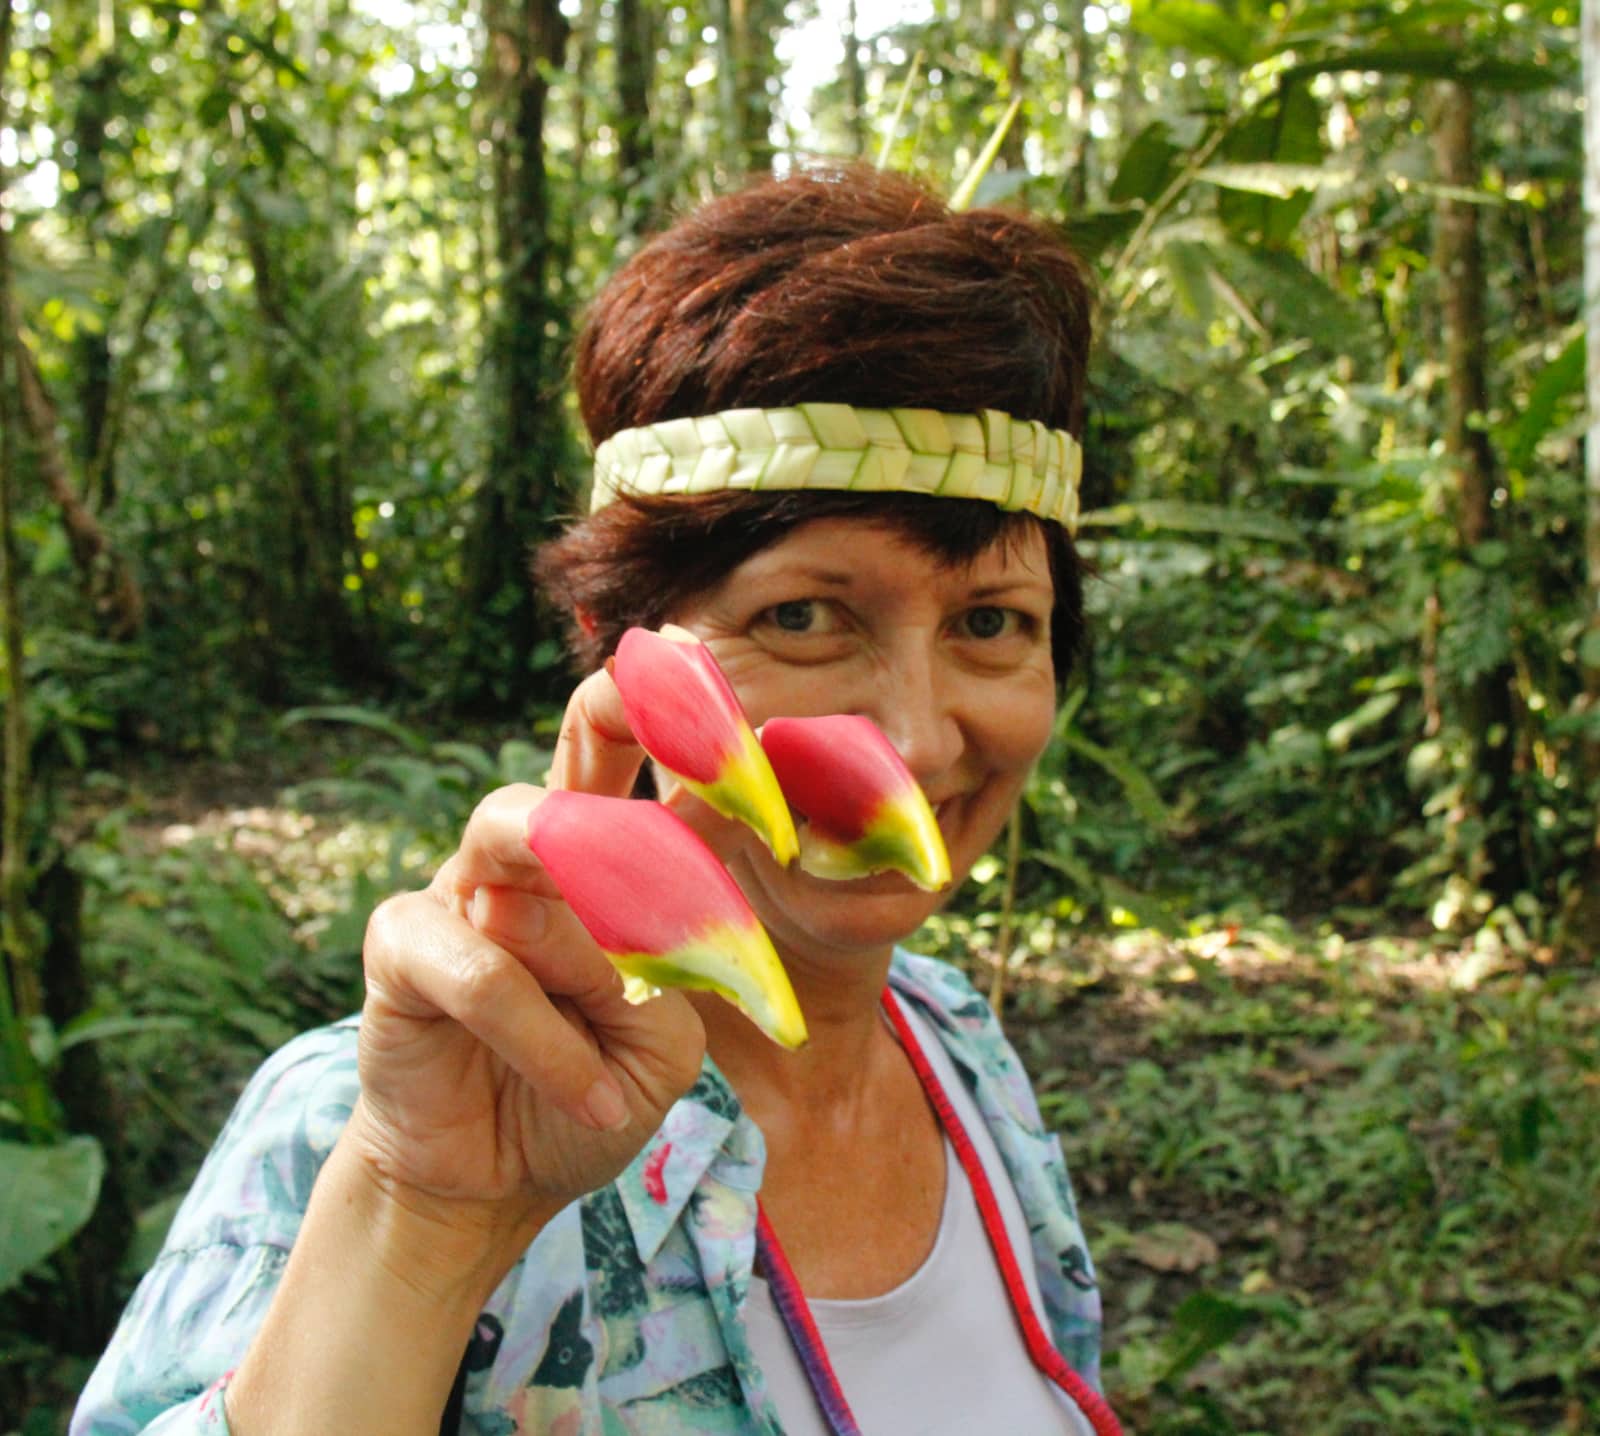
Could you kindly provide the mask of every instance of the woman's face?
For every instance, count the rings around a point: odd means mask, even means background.
[[[1030,526],[1023,541],[997,544],[967,566],[947,567],[889,527],[854,517],[809,522],[737,566],[718,586],[672,617],[707,642],[757,727],[771,717],[864,713],[885,732],[924,789],[937,815],[958,884],[1000,831],[1030,767],[1049,737],[1056,705],[1049,630],[1053,596],[1043,536]],[[778,867],[753,837],[739,848],[728,865],[775,941],[789,956],[881,950],[912,933],[948,894],[926,894],[895,873],[839,884]]]

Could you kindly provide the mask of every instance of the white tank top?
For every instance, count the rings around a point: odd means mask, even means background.
[[[1092,1428],[1070,1399],[1031,1363],[966,1173],[946,1138],[946,1195],[935,1244],[918,1271],[889,1293],[863,1300],[809,1300],[809,1305],[832,1364],[863,1436],[973,1436],[977,1433],[1005,1433],[1009,1436],[1093,1436]],[[1036,1315],[1044,1319],[1024,1213],[981,1114],[936,1034],[910,1003],[901,1006],[973,1144],[993,1188]],[[828,1436],[827,1426],[765,1279],[755,1277],[745,1309],[749,1338],[788,1436]]]

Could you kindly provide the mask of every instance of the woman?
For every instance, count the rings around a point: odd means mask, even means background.
[[[525,844],[539,788],[508,788],[486,797],[428,891],[390,899],[372,917],[365,952],[368,995],[361,1018],[296,1040],[267,1063],[242,1099],[82,1400],[74,1431],[397,1432],[796,1432],[861,1431],[1109,1432],[1116,1424],[1095,1394],[1100,1308],[1058,1148],[981,998],[951,969],[895,950],[941,901],[893,874],[834,884],[776,866],[754,839],[663,781],[663,796],[722,856],[782,954],[812,1036],[803,1051],[786,1053],[715,995],[673,991],[634,1007]],[[773,716],[865,712],[887,733],[933,803],[958,882],[997,835],[1047,735],[1082,624],[1071,521],[1090,301],[1080,264],[1042,227],[995,211],[953,215],[907,180],[853,170],[807,173],[713,202],[646,246],[605,288],[577,347],[576,386],[598,457],[593,514],[540,558],[542,583],[570,612],[586,678],[568,706],[548,786],[627,796],[644,765],[602,661],[628,625],[678,622],[710,645],[756,725]],[[812,469],[718,436],[751,408],[782,429],[797,413],[828,431]],[[900,408],[913,454],[837,437],[853,416]],[[838,491],[842,471],[884,491]]]

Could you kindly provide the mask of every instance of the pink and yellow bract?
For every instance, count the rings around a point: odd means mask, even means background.
[[[575,915],[621,973],[650,986],[707,989],[735,1004],[770,1037],[791,1050],[806,1043],[806,1028],[795,994],[771,941],[732,878],[691,827],[658,803],[557,790],[546,795],[528,818],[527,841]]]
[[[705,645],[685,629],[668,624],[658,632],[634,627],[623,635],[611,667],[630,729],[646,752],[718,813],[746,824],[760,837],[780,864],[787,866],[798,855],[798,840],[790,810],[733,689]]]
[[[773,718],[763,726],[760,739],[786,798],[808,821],[800,836],[800,862],[805,871],[824,878],[847,879],[896,870],[927,891],[947,886],[951,880],[949,859],[940,828],[923,791],[885,735],[870,719],[859,715],[832,715],[812,718]]]

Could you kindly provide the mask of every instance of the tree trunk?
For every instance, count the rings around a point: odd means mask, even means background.
[[[987,45],[1000,56],[1007,78],[1004,103],[1008,104],[1017,96],[1026,94],[1023,72],[1023,48],[1013,0],[984,0],[982,15],[988,34]],[[1004,137],[997,158],[997,168],[1014,172],[1024,169],[1024,148],[1026,129],[1023,113],[1019,113]]]
[[[844,37],[846,74],[849,108],[847,118],[848,129],[851,139],[851,153],[858,158],[865,154],[867,146],[865,106],[865,78],[860,56],[858,0],[849,0]]]
[[[1590,795],[1600,794],[1600,696],[1600,0],[1582,0],[1581,45],[1586,106],[1584,113],[1584,307],[1588,428],[1585,435],[1586,539],[1586,623],[1579,647],[1583,692],[1580,701],[1588,726],[1580,764]],[[1565,943],[1579,954],[1592,954],[1600,945],[1600,804],[1597,800],[1593,839],[1563,922]]]
[[[144,625],[143,592],[125,558],[112,544],[108,534],[81,497],[71,475],[67,457],[60,440],[58,412],[22,336],[20,318],[13,294],[5,293],[0,316],[13,359],[13,382],[20,412],[20,425],[32,444],[34,466],[59,509],[70,552],[83,591],[105,636],[119,640],[135,637]]]
[[[24,349],[15,325],[9,229],[0,224],[0,631],[0,650],[4,656],[3,786],[0,790],[0,1046],[1,1100],[16,1110],[30,1135],[47,1136],[53,1127],[49,1096],[28,1042],[28,1023],[44,1011],[37,923],[29,895],[30,821],[32,806],[26,679],[15,515],[20,463],[17,414],[21,395]],[[0,11],[0,74],[7,73],[13,13],[8,5]],[[9,198],[9,177],[0,168],[0,202]],[[0,102],[0,124],[6,119]]]
[[[654,54],[649,12],[642,0],[618,0],[616,15],[616,58],[619,112],[618,133],[618,183],[622,230],[627,236],[638,237],[654,230],[663,207],[654,170],[654,148],[650,108]]]
[[[774,151],[770,140],[771,104],[765,85],[769,64],[757,59],[757,44],[770,57],[768,16],[760,0],[714,0],[712,8],[717,31],[719,104],[722,114],[724,166],[730,175],[758,174],[770,169]]]
[[[464,559],[464,600],[474,634],[455,687],[459,701],[477,708],[514,706],[536,693],[540,686],[527,661],[540,634],[528,569],[530,549],[547,532],[559,508],[560,412],[552,393],[554,377],[546,328],[556,318],[546,294],[553,242],[543,139],[549,75],[561,71],[569,28],[555,0],[486,0],[495,160],[499,308],[491,341],[495,416],[487,472],[477,500]]]
[[[1436,211],[1435,259],[1443,325],[1447,392],[1444,438],[1455,479],[1453,499],[1456,542],[1462,563],[1474,564],[1479,546],[1497,536],[1495,496],[1500,480],[1484,417],[1489,406],[1485,359],[1488,340],[1484,319],[1485,289],[1477,204],[1445,196]],[[1459,717],[1471,743],[1472,761],[1467,813],[1482,820],[1482,852],[1466,855],[1482,870],[1478,880],[1500,901],[1507,901],[1525,882],[1513,773],[1513,671],[1509,660],[1465,682]],[[1439,84],[1432,136],[1440,183],[1456,189],[1476,189],[1480,179],[1475,153],[1475,106],[1472,91],[1455,81]]]
[[[77,185],[63,192],[63,206],[82,226],[90,251],[104,259],[101,232],[105,207],[104,158],[108,124],[114,112],[121,70],[114,47],[109,46],[83,68],[75,103],[73,168]],[[115,501],[116,473],[110,458],[100,461],[107,425],[111,393],[112,366],[108,330],[82,328],[73,340],[74,364],[81,418],[81,465],[92,483],[85,496],[89,506],[103,513]]]
[[[1076,23],[1072,30],[1072,54],[1071,79],[1066,115],[1071,138],[1070,160],[1068,167],[1068,191],[1074,211],[1081,211],[1089,206],[1093,138],[1089,126],[1089,109],[1092,102],[1094,78],[1094,57],[1092,40],[1083,16],[1090,0],[1080,0]],[[1128,76],[1137,75],[1139,71],[1130,64],[1122,83],[1126,90],[1134,84]],[[1131,44],[1132,35],[1130,31],[1124,39]]]
[[[22,314],[8,282],[0,292],[0,321],[11,356],[11,377],[20,423],[32,446],[34,465],[60,511],[79,584],[94,611],[102,633],[114,639],[132,638],[142,629],[145,615],[142,592],[129,565],[115,548],[95,512],[107,508],[114,491],[114,428],[112,366],[106,333],[81,333],[74,341],[73,371],[81,413],[82,486],[74,478],[71,459],[61,441],[58,410],[23,338]],[[105,7],[98,36],[88,40],[86,49],[98,58],[85,57],[74,119],[73,186],[63,194],[63,207],[80,220],[91,252],[96,250],[104,206],[103,156],[120,73],[115,53],[114,13]]]
[[[340,446],[336,432],[323,441],[332,417],[305,370],[269,225],[243,188],[237,196],[244,243],[252,269],[252,289],[261,328],[264,371],[279,424],[287,480],[283,519],[288,558],[287,573],[302,642],[322,652],[341,675],[356,679],[372,679],[379,669],[373,647],[351,610],[343,576],[354,563],[355,540],[353,514],[339,464]]]
[[[90,1219],[54,1261],[59,1289],[42,1303],[37,1319],[56,1328],[47,1335],[57,1350],[90,1357],[103,1350],[120,1314],[122,1298],[118,1274],[133,1232],[133,1214],[128,1203],[125,1148],[113,1098],[96,1042],[79,1043],[62,1055],[52,1083],[65,1131],[93,1136],[100,1144],[107,1163],[99,1197]],[[31,897],[48,935],[43,960],[45,1014],[58,1032],[90,1009],[94,999],[85,965],[82,923],[83,881],[65,852],[58,849],[33,880]]]
[[[20,342],[11,323],[0,327],[0,620],[3,624],[4,681],[4,785],[0,797],[0,956],[0,1018],[7,1040],[22,1033],[22,1023],[43,1011],[27,892],[30,753],[19,574],[20,558],[15,526],[19,460],[15,416]],[[10,233],[0,225],[0,303],[10,310]],[[0,21],[0,36],[9,37],[9,10]],[[6,192],[6,178],[0,174],[0,196]],[[6,52],[0,42],[0,59]]]

